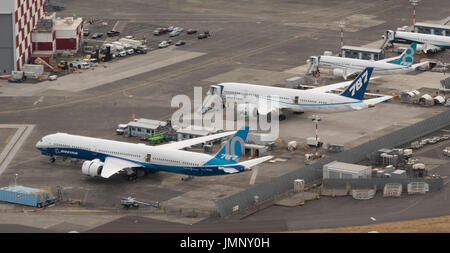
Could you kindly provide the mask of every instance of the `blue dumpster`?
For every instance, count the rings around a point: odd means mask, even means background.
[[[11,186],[0,188],[0,201],[8,202],[30,206],[39,207],[43,207],[51,204],[55,202],[56,198],[52,197],[50,193],[45,190],[20,186],[14,185],[16,186]]]

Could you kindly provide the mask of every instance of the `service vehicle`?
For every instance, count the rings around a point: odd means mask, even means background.
[[[120,35],[120,32],[115,30],[110,30],[112,31],[107,32],[107,35],[110,37],[112,37]]]
[[[103,33],[94,33],[92,37],[92,39],[95,39],[103,37]]]
[[[175,45],[177,46],[181,46],[186,44],[186,42],[182,40],[178,41]]]

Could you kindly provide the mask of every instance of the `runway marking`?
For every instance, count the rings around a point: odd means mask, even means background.
[[[35,101],[33,105],[36,105],[42,102],[44,98],[42,95],[41,97],[38,97],[40,98],[36,101]]]
[[[254,185],[258,172],[258,168],[255,168],[253,171],[252,175],[250,179],[249,185]]]
[[[19,150],[29,135],[32,131],[34,127],[34,125],[5,125],[7,124],[1,125],[0,123],[0,128],[16,128],[18,129],[6,146],[0,155],[0,176],[6,168],[13,159],[15,155]]]
[[[116,30],[116,28],[119,23],[119,21],[116,21],[115,25],[113,26],[112,30]]]
[[[151,85],[156,85],[156,83],[161,81],[178,77],[188,73],[192,72],[209,67],[212,65],[228,61],[233,61],[237,58],[245,56],[249,56],[257,53],[268,48],[279,45],[285,43],[289,41],[296,40],[301,38],[313,36],[318,33],[323,32],[321,29],[317,31],[308,33],[302,32],[301,34],[297,34],[285,40],[281,40],[277,42],[246,52],[241,53],[236,55],[225,58],[219,59],[214,59],[209,62],[204,63],[191,68],[184,71],[164,76],[156,80],[141,84],[135,86],[122,89],[115,90],[115,91],[96,96],[89,97],[85,98],[61,103],[57,104],[39,107],[26,108],[15,110],[4,111],[0,112],[0,114],[17,113],[21,112],[42,110],[49,109],[71,105],[92,100],[102,98],[116,94],[120,94],[121,92],[128,91]],[[373,5],[368,7],[362,8],[356,11],[352,11],[352,15],[353,14],[359,13],[365,10],[373,8]],[[375,14],[381,13],[394,8],[401,6],[402,5],[395,5],[379,11]],[[348,16],[348,14],[338,14],[333,16],[333,18],[336,18]]]

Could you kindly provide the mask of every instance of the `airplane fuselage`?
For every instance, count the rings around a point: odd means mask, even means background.
[[[221,166],[224,161],[216,159],[210,155],[182,150],[158,148],[158,146],[149,146],[142,144],[136,144],[109,140],[61,133],[44,136],[35,146],[40,150],[42,154],[49,156],[57,156],[68,157],[85,160],[91,160],[98,159],[103,162],[108,157],[118,158],[127,161],[140,165],[139,169],[154,171],[165,171],[190,175],[201,176],[206,176],[226,174]],[[237,165],[232,165],[231,162],[226,166],[242,171],[244,170],[243,166]]]
[[[373,73],[378,74],[390,74],[406,72],[412,70],[410,66],[406,66],[395,64],[379,61],[366,60],[349,58],[340,57],[334,56],[320,56],[319,61],[319,67],[330,68],[344,69],[350,69],[359,72],[363,70],[368,67],[374,68]]]
[[[341,112],[361,109],[368,107],[360,100],[340,96],[335,94],[292,89],[239,83],[221,83],[220,86],[223,86],[222,97],[226,102],[241,104],[249,103],[258,104],[258,101],[264,102],[270,102],[279,103],[280,108],[286,108],[295,112]]]
[[[413,43],[428,44],[445,49],[449,49],[450,47],[450,37],[448,36],[444,36],[428,34],[418,33],[409,32],[395,31],[394,34],[394,42],[401,43],[409,44]]]

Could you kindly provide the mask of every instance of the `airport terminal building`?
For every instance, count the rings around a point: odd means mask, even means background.
[[[39,19],[44,16],[44,12],[45,0],[1,0],[0,9],[0,27],[2,27],[2,36],[0,36],[0,73],[9,73],[13,70],[20,70],[23,65],[27,63],[31,56],[32,52],[32,47],[31,34]]]

